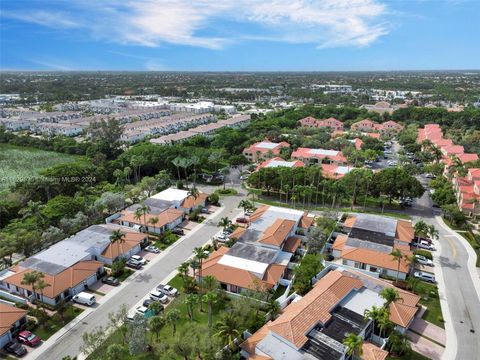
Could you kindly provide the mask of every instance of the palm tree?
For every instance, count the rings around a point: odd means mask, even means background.
[[[208,256],[209,255],[205,254],[205,250],[201,247],[197,247],[195,248],[194,249],[194,254],[199,263],[199,270],[198,274],[200,279],[200,284],[202,284],[202,268],[203,260],[208,258]]]
[[[38,279],[36,283],[36,289],[40,292],[41,298],[41,304],[43,304],[43,290],[51,285],[47,283],[46,283],[43,278],[44,277],[43,273],[39,273],[41,274]]]
[[[191,157],[190,161],[190,165],[193,165],[194,171],[194,183],[193,188],[196,188],[197,169],[197,167],[200,163],[200,158],[197,156],[195,155]]]
[[[412,276],[410,276],[407,281],[408,286],[413,293],[417,293],[417,288],[420,283],[420,281],[419,279]]]
[[[219,284],[218,280],[214,277],[210,275],[208,275],[202,278],[202,284],[205,290],[206,289],[208,291],[214,291],[218,289],[219,285]]]
[[[27,285],[31,286],[33,295],[33,299],[32,303],[33,303],[37,300],[36,291],[37,287],[36,287],[38,280],[44,277],[44,274],[40,272],[33,270],[33,271],[25,273],[21,282],[22,285]]]
[[[396,278],[396,282],[398,282],[399,273],[400,263],[404,256],[402,252],[398,249],[394,249],[390,254],[397,262],[397,269]]]
[[[239,204],[239,207],[243,208],[244,212],[244,215],[246,215],[246,211],[251,209],[253,208],[253,204],[250,201],[246,200],[241,200]]]
[[[397,289],[390,287],[385,287],[385,288],[381,290],[379,294],[385,301],[385,307],[388,308],[390,304],[401,299],[402,299]]]
[[[394,324],[390,321],[388,312],[385,312],[378,320],[377,322],[379,330],[380,330],[380,337],[384,337],[387,331],[393,328]]]
[[[190,265],[188,262],[184,262],[179,266],[178,270],[182,275],[183,277],[187,277]]]
[[[190,321],[193,321],[194,317],[194,305],[198,303],[199,299],[197,295],[195,294],[189,294],[185,297],[184,302],[184,303],[187,307],[187,311]]]
[[[149,319],[148,324],[150,331],[156,335],[156,340],[158,343],[159,338],[159,334],[165,324],[165,320],[163,317],[159,316],[154,316]]]
[[[219,227],[223,227],[223,230],[226,230],[232,223],[232,221],[227,217],[223,217],[218,224]]]
[[[405,255],[405,259],[409,264],[410,269],[409,270],[409,274],[412,276],[415,270],[416,264],[418,263],[418,259],[415,255],[415,254],[410,255],[412,256]]]
[[[401,355],[406,353],[406,354],[410,353],[411,349],[411,345],[410,342],[406,336],[398,331],[394,330],[390,335],[388,339],[388,345],[387,345],[390,351],[394,354],[396,354]]]
[[[124,233],[119,229],[115,230],[114,230],[110,236],[110,243],[112,243],[113,244],[118,242],[120,244],[125,242],[125,240],[126,234]]]
[[[177,171],[178,179],[180,182],[181,178],[180,173],[181,161],[182,163],[181,157],[177,157],[172,160],[172,164],[176,167]]]
[[[428,232],[427,230],[428,236],[432,239],[438,239],[439,237],[439,233],[437,229],[436,229],[434,225],[429,225],[428,228]]]
[[[417,238],[419,241],[420,236],[422,236],[424,237],[428,235],[429,227],[422,219],[421,221],[418,221],[414,226],[416,236],[417,234]]]
[[[249,188],[247,192],[247,196],[251,196],[252,197],[252,201],[254,201],[255,198],[256,190],[252,188]]]
[[[215,325],[216,332],[214,336],[221,340],[223,345],[228,345],[229,347],[233,347],[233,343],[234,339],[240,335],[240,332],[237,327],[238,327],[239,323],[235,316],[230,312],[223,314],[220,320],[217,321]]]
[[[166,317],[165,318],[166,322],[172,325],[172,330],[174,336],[176,332],[176,324],[177,322],[180,318],[180,312],[178,309],[174,309],[166,313]]]
[[[201,301],[206,303],[208,308],[208,326],[211,327],[212,325],[213,308],[213,304],[217,302],[218,298],[218,294],[214,291],[210,291],[203,295]]]
[[[195,200],[199,197],[200,193],[196,186],[194,185],[188,192],[188,196],[192,196]]]
[[[139,207],[135,210],[134,215],[134,219],[138,222],[139,222],[143,214],[142,211],[141,207]]]
[[[141,213],[142,213],[145,226],[147,227],[146,215],[150,213],[151,209],[149,206],[143,203],[140,206]]]
[[[347,353],[349,356],[353,356],[353,358],[356,358],[362,356],[363,352],[362,348],[363,346],[363,338],[360,336],[356,335],[353,333],[348,333],[344,340],[343,339],[343,343],[347,348]]]
[[[269,301],[267,306],[266,309],[267,313],[271,314],[270,315],[270,319],[273,321],[281,311],[281,309],[280,305],[277,300],[273,299],[271,300],[273,301]]]
[[[155,216],[155,217],[150,218],[148,222],[153,225],[154,231],[156,234],[156,225],[159,221],[159,218]]]
[[[371,309],[366,309],[364,312],[364,319],[366,320],[371,319],[373,324],[373,331],[375,332],[376,321],[378,321],[378,320],[382,314],[382,311],[384,311],[384,308],[373,305]]]

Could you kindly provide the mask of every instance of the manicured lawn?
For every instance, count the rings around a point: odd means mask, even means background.
[[[441,309],[440,303],[438,295],[438,290],[436,286],[432,284],[429,284],[424,282],[420,282],[417,289],[417,293],[421,296],[420,303],[428,308],[427,309],[423,317],[423,319],[436,325],[440,327],[444,328],[444,324]]]
[[[64,315],[64,321],[62,322],[58,313],[48,319],[47,323],[47,327],[39,325],[32,331],[39,336],[42,340],[46,340],[75,318],[84,311],[83,310],[74,306],[70,305],[66,311]]]
[[[222,187],[222,189],[216,190],[215,193],[216,193],[220,196],[228,196],[237,195],[238,192],[234,189],[230,188],[226,188],[225,191]]]
[[[182,276],[178,274],[173,279],[168,282],[168,286],[169,285],[178,289],[182,289],[183,287],[183,283]]]
[[[120,276],[116,277],[120,282],[122,282],[126,279],[132,274],[135,272],[131,269],[127,268],[125,268]]]
[[[388,355],[387,360],[430,360],[430,358],[424,356],[414,351],[412,351],[407,355],[408,354],[399,357],[395,356],[389,356]]]
[[[71,155],[32,148],[17,146],[6,144],[0,144],[0,192],[7,189],[11,185],[20,180],[32,178],[38,175],[41,170],[51,167],[55,165],[73,162],[82,158],[79,156]]]
[[[178,235],[168,232],[166,232],[166,233],[158,237],[158,240],[156,240],[154,245],[158,247],[160,250],[164,250],[174,243],[180,238]]]

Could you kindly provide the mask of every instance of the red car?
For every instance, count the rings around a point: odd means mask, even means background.
[[[247,219],[243,217],[239,217],[241,218],[237,218],[236,221],[238,223],[244,223],[244,224],[248,223],[248,219]]]
[[[34,347],[41,343],[41,338],[38,336],[29,331],[24,330],[26,331],[21,331],[18,336],[18,340],[22,343],[29,346]]]

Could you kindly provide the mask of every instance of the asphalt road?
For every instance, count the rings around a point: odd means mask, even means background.
[[[427,190],[421,199],[416,200],[412,209],[406,211],[413,216],[415,221],[421,220],[434,225],[439,232],[439,240],[440,248],[435,255],[439,258],[436,266],[440,265],[445,286],[444,293],[454,332],[449,334],[447,325],[447,336],[456,336],[457,348],[455,359],[462,360],[469,360],[480,359],[480,300],[473,284],[472,277],[467,267],[468,255],[467,250],[452,230],[444,228],[435,217],[439,215],[440,211],[432,207],[432,202]],[[426,183],[426,179],[421,181]]]
[[[217,224],[221,217],[232,217],[238,214],[241,210],[236,208],[244,194],[238,189],[240,195],[221,198],[224,208],[190,234],[186,235],[185,239],[165,254],[161,254],[157,257],[143,270],[136,276],[128,280],[130,282],[116,294],[100,304],[97,308],[60,338],[48,347],[44,344],[38,349],[41,353],[30,354],[29,358],[43,360],[59,360],[68,355],[72,357],[77,356],[80,352],[82,334],[100,326],[106,327],[108,323],[108,314],[119,310],[122,304],[126,305],[129,309],[160,283],[192,255],[193,249],[204,244],[214,236],[219,230]]]

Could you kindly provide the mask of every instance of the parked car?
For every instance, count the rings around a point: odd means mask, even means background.
[[[137,269],[137,270],[142,268],[142,264],[132,259],[131,259],[126,262],[126,266],[133,269]]]
[[[8,342],[4,347],[4,349],[7,353],[20,357],[26,354],[27,352],[26,348],[19,343],[17,342]]]
[[[427,242],[423,241],[419,241],[421,242],[413,243],[412,244],[413,247],[417,247],[423,249],[429,250],[430,251],[434,251],[435,249],[434,247]]]
[[[433,266],[433,261],[429,259],[428,260],[425,256],[419,255],[415,255],[416,258],[418,263],[420,264],[429,266]]]
[[[132,255],[130,259],[135,261],[141,264],[141,265],[145,265],[147,262],[148,261],[141,256],[139,255]]]
[[[136,312],[142,315],[145,315],[146,311],[147,313],[148,308],[144,306],[139,306],[135,309],[136,311]]]
[[[175,288],[169,285],[163,285],[161,284],[157,286],[157,290],[169,296],[175,297],[178,293],[178,290]]]
[[[19,333],[17,339],[22,343],[29,346],[34,347],[40,344],[42,339],[38,336],[29,331],[25,330]]]
[[[142,304],[143,306],[148,308],[152,303],[159,302],[152,299],[147,299],[145,300],[144,300]],[[159,308],[160,311],[163,311],[164,309],[163,305],[160,305]]]
[[[150,245],[145,248],[145,251],[152,253],[160,253],[160,249],[157,247],[153,245]]]
[[[414,273],[414,277],[424,281],[434,283],[436,282],[435,277],[434,275],[425,272],[419,271],[415,272]]]
[[[74,296],[73,296],[72,300],[77,303],[89,306],[91,306],[96,303],[96,298],[94,295],[84,292],[82,292],[78,294]]]
[[[225,241],[226,240],[228,236],[223,233],[220,234],[216,236],[217,240]]]
[[[210,212],[208,208],[205,207],[203,208],[199,211],[203,214],[210,214]]]
[[[248,219],[247,219],[243,217],[240,217],[236,219],[236,222],[239,223],[246,223],[244,224],[248,223]]]
[[[120,282],[118,279],[111,276],[107,276],[107,277],[102,278],[102,283],[113,286],[117,286],[121,283]]]
[[[178,235],[184,235],[184,230],[179,228],[175,228],[171,230],[172,233]]]
[[[167,303],[168,301],[168,297],[163,293],[156,289],[150,292],[150,297],[152,300],[159,301],[163,304]]]

